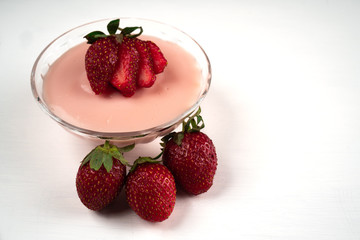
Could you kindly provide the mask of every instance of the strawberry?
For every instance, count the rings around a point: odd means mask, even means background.
[[[213,184],[214,177],[217,167],[217,156],[214,144],[208,136],[200,131],[204,126],[202,118],[200,115],[200,108],[193,116],[189,117],[188,121],[183,123],[183,131],[178,133],[173,133],[163,138],[163,164],[168,167],[173,174],[177,184],[190,194],[197,195],[208,191]]]
[[[146,41],[134,38],[134,40],[135,46],[140,55],[139,70],[139,75],[137,81],[137,85],[139,88],[143,87],[147,88],[151,87],[154,83],[156,79],[156,78],[153,65],[153,60],[150,51],[149,47],[146,43]]]
[[[88,34],[85,37],[91,45],[87,51],[85,58],[85,66],[89,82],[93,91],[97,94],[101,94],[108,93],[111,85],[120,91],[125,97],[130,97],[136,92],[137,88],[148,88],[152,86],[156,79],[156,74],[163,72],[167,64],[167,61],[156,44],[149,41],[144,41],[136,38],[143,32],[142,27],[127,27],[123,29],[119,28],[120,20],[117,19],[110,22],[107,27],[110,36],[100,31],[95,31]],[[141,30],[136,34],[131,34],[136,30]],[[115,32],[122,30],[119,34]]]
[[[160,222],[166,220],[171,214],[174,208],[176,199],[176,188],[174,178],[170,171],[163,165],[159,163],[147,162],[139,164],[136,164],[137,161],[143,158],[139,158],[134,164],[132,169],[128,175],[125,186],[125,191],[128,204],[140,217],[148,221],[155,222]]]
[[[76,177],[76,187],[78,195],[82,203],[88,208],[95,211],[101,210],[113,201],[119,193],[125,182],[126,170],[126,165],[129,165],[124,158],[122,154],[124,152],[132,149],[133,145],[128,146],[123,148],[119,148],[113,145],[110,145],[107,140],[104,145],[100,145],[93,149],[83,160],[78,170]]]
[[[150,50],[151,56],[153,60],[154,70],[155,74],[157,74],[162,73],[167,65],[167,61],[160,49],[154,42],[150,41],[146,41],[146,43]]]
[[[138,74],[139,64],[140,57],[138,52],[136,49],[133,41],[126,37],[124,37],[122,42],[120,46],[120,51],[119,60],[115,72],[111,81],[111,84],[119,90],[124,96],[129,97],[135,93]]]
[[[100,94],[106,92],[109,86],[109,83],[114,73],[116,63],[118,62],[118,44],[114,37],[108,37],[104,38],[101,38],[95,41],[88,49],[85,56],[85,66],[88,79],[91,87],[95,94]]]

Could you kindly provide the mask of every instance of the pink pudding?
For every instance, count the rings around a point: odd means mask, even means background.
[[[171,42],[152,37],[142,36],[143,39],[151,40],[159,46],[168,62],[168,64],[163,73],[159,74],[155,83],[151,88],[141,88],[130,98],[125,97],[115,90],[107,95],[96,95],[91,89],[86,75],[84,58],[89,45],[82,43],[70,49],[53,63],[44,77],[43,96],[46,103],[54,114],[67,122],[81,128],[101,132],[125,132],[145,130],[168,122],[173,120],[194,105],[199,98],[202,88],[202,74],[201,69],[193,56],[181,47]]]

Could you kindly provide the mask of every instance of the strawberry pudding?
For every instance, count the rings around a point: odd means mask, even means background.
[[[94,131],[113,132],[123,132],[144,130],[170,121],[180,115],[194,104],[201,93],[201,72],[193,57],[183,49],[175,44],[170,42],[166,42],[159,39],[151,39],[159,45],[166,56],[169,63],[167,67],[163,73],[159,75],[154,85],[150,88],[144,88],[139,90],[130,98],[124,97],[115,90],[109,93],[101,95],[95,95],[91,89],[85,71],[84,58],[86,51],[89,46],[85,43],[76,46],[72,48],[58,59],[50,68],[44,79],[44,100],[49,106],[51,111],[65,121],[85,129],[89,129]]]
[[[89,29],[95,30],[99,24],[106,25],[107,20],[100,21],[84,25],[67,32],[52,42],[41,54],[35,63],[32,73],[31,83],[34,96],[44,110],[55,120],[67,129],[80,135],[100,139],[106,139],[122,141],[148,142],[161,135],[168,133],[178,126],[187,115],[197,108],[209,89],[211,76],[210,67],[207,56],[198,44],[188,36],[180,31],[167,25],[142,19],[121,19],[121,23],[131,26],[135,24],[141,25],[145,33],[137,38],[144,40],[149,40],[157,44],[167,61],[166,69],[156,75],[156,81],[151,83],[151,87],[142,87],[131,93],[131,97],[126,96],[113,87],[107,88],[105,93],[99,94],[94,92],[94,87],[90,84],[85,67],[85,56],[90,46],[82,38]]]

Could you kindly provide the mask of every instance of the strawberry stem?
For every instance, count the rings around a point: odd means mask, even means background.
[[[162,148],[162,153],[168,141],[173,140],[176,144],[180,146],[183,138],[184,138],[184,133],[198,132],[205,127],[204,121],[201,115],[201,108],[199,107],[197,111],[193,114],[191,116],[191,112],[188,116],[187,119],[183,121],[182,126],[182,131],[178,132],[172,132],[165,136],[160,140],[162,141],[160,144]]]
[[[106,148],[106,149],[110,148],[110,144],[108,140],[106,140],[104,144],[104,148]]]
[[[182,130],[185,134],[185,132],[191,133],[189,132],[197,132],[204,128],[205,126],[202,116],[200,115],[201,111],[201,110],[200,106],[197,111],[192,115],[189,116],[187,120],[188,121],[183,121],[183,125]]]

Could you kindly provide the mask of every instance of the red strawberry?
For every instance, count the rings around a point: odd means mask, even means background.
[[[115,70],[115,72],[111,81],[111,84],[119,90],[124,96],[129,97],[133,95],[136,91],[137,81],[139,66],[140,56],[134,45],[134,42],[129,39],[124,37],[122,42],[120,46],[119,60]]]
[[[135,38],[133,40],[135,44],[135,46],[140,55],[139,69],[139,73],[137,82],[137,86],[141,88],[142,87],[148,88],[152,86],[154,83],[156,79],[155,72],[154,74],[153,60],[151,56],[150,50],[148,46],[145,41]]]
[[[170,171],[163,165],[159,163],[143,163],[136,166],[135,170],[131,171],[127,177],[125,188],[127,201],[130,207],[142,218],[148,221],[155,222],[160,222],[166,220],[171,214],[174,208],[176,199],[176,188],[174,178]]]
[[[211,139],[205,134],[199,131],[204,125],[199,127],[198,123],[202,122],[202,118],[200,116],[200,109],[194,116],[190,117],[189,121],[184,124],[184,131],[179,133],[173,134],[164,138],[165,142],[162,144],[164,148],[163,153],[163,162],[173,174],[177,184],[183,188],[188,193],[196,195],[206,192],[213,185],[213,181],[217,166],[217,157],[215,147]],[[199,121],[196,123],[195,118]],[[170,139],[165,139],[170,137]]]
[[[89,153],[84,159],[78,170],[76,178],[76,186],[78,195],[82,203],[89,209],[97,211],[102,209],[112,202],[116,197],[122,188],[126,174],[126,165],[128,164],[122,155],[123,152],[131,150],[133,146],[128,146],[124,148],[117,148],[116,146],[110,145],[107,140],[104,145],[98,146]]]
[[[154,42],[150,41],[146,41],[146,43],[148,46],[150,50],[153,61],[154,66],[154,70],[155,74],[157,74],[162,73],[167,65],[167,61],[160,49]]]
[[[109,86],[109,83],[114,73],[116,63],[118,62],[118,44],[114,37],[108,37],[104,38],[101,38],[95,41],[88,49],[85,56],[85,66],[88,79],[91,87],[95,94],[100,94],[106,92]]]

